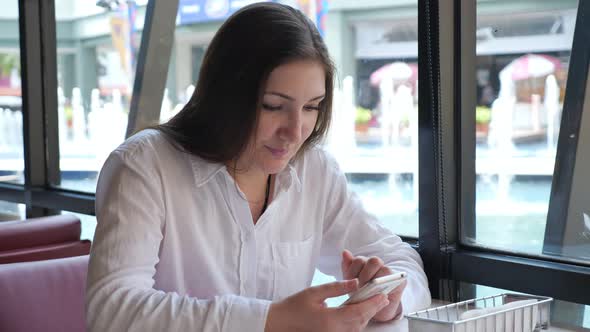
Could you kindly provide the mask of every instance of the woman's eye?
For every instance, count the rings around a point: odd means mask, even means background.
[[[263,110],[264,109],[270,111],[278,111],[282,109],[281,105],[279,105],[277,106],[264,103],[262,103]]]
[[[321,107],[317,106],[310,105],[308,106],[303,107],[308,111],[319,111]]]

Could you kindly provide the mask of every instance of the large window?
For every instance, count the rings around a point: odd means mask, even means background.
[[[0,135],[0,182],[24,183],[23,119],[22,115],[20,50],[18,1],[14,0],[4,4],[2,14],[0,14]]]
[[[56,0],[55,5],[57,38],[58,108],[61,188],[90,192],[94,192],[98,173],[109,153],[125,140],[130,102],[132,94],[138,52],[145,14],[145,1],[90,1]]]
[[[475,228],[463,233],[463,243],[536,255],[542,254],[556,152],[576,18],[577,0],[566,1],[537,3],[532,1],[502,2],[482,2],[477,4],[477,45],[476,58],[477,106],[475,110],[476,132],[476,219]]]
[[[334,1],[329,4],[323,28],[326,42],[339,70],[339,83],[333,110],[334,120],[326,147],[335,157],[347,176],[350,188],[360,197],[366,209],[373,214],[387,227],[399,235],[418,237],[418,67],[417,1],[404,3],[361,2],[355,7],[345,6],[344,2]]]
[[[454,232],[455,220],[443,220],[431,229],[442,226],[451,227],[451,248],[443,247],[434,249],[439,255],[434,261],[445,267],[450,266],[450,272],[435,272],[454,280],[553,297],[558,304],[552,310],[556,321],[581,326],[587,318],[587,308],[574,303],[589,304],[590,294],[587,290],[590,263],[588,233],[590,226],[587,195],[588,143],[588,60],[590,56],[587,40],[589,3],[582,1],[543,2],[523,0],[519,1],[496,1],[460,2],[453,31],[442,29],[455,37],[455,78],[459,77],[458,104],[461,108],[459,126],[453,131],[458,143],[461,162],[451,162],[458,175],[455,184],[464,191],[458,192],[458,232]],[[482,294],[482,288],[469,286],[466,297],[475,297]],[[568,313],[575,313],[575,320],[568,320]],[[443,141],[452,147],[454,142]],[[495,294],[503,291],[493,288]]]

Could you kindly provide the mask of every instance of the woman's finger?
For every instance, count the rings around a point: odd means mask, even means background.
[[[394,289],[393,291],[389,293],[387,297],[389,301],[389,305],[381,309],[373,318],[376,321],[384,322],[396,318],[401,314],[402,308],[401,297],[408,281],[404,281],[404,282]]]
[[[354,278],[358,277],[361,271],[366,263],[367,259],[364,257],[360,256],[356,256],[353,260],[348,269],[349,270],[344,273],[348,276],[344,278]],[[359,286],[362,286],[364,284],[359,283]]]
[[[350,251],[345,249],[342,253],[342,258],[341,269],[344,276],[345,271],[348,271],[349,268],[354,258],[354,257]]]
[[[389,305],[389,301],[385,295],[378,294],[362,302],[357,303],[348,305],[341,306],[333,309],[340,317],[341,321],[356,321],[365,324],[378,312],[384,308]]]
[[[349,280],[337,281],[307,288],[305,291],[312,299],[315,303],[320,303],[329,298],[341,296],[352,292],[358,289],[358,280],[356,279]]]
[[[379,271],[375,274],[374,278],[376,278],[384,276],[393,274],[393,271],[389,267],[384,265],[384,266],[381,267]]]
[[[375,277],[376,275],[381,269],[383,267],[384,263],[380,258],[376,257],[370,257],[366,262],[366,263],[360,272],[358,276],[360,285],[363,285]]]
[[[404,280],[402,283],[388,294],[388,299],[393,302],[402,300],[401,299],[401,297],[407,285],[407,280]]]

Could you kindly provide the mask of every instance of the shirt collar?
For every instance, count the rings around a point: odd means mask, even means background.
[[[283,190],[287,191],[291,186],[294,186],[298,193],[301,191],[301,183],[299,175],[296,169],[293,164],[293,161],[291,161],[284,170],[279,173],[276,178],[279,183],[278,190],[279,191]]]
[[[211,162],[196,156],[190,155],[192,169],[194,174],[197,187],[201,187],[211,180],[215,175],[221,171],[224,171],[229,176],[230,176],[225,169],[225,165],[219,163]],[[301,183],[300,178],[292,160],[284,170],[277,174],[276,179],[278,182],[278,191],[284,190],[286,191],[293,185],[299,193],[301,190]]]
[[[225,169],[225,165],[218,163],[208,161],[199,157],[193,155],[189,155],[191,160],[191,164],[197,187],[201,187],[214,177],[217,173]]]

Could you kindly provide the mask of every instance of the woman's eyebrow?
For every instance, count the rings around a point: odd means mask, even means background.
[[[288,100],[293,101],[296,99],[292,97],[285,94],[279,92],[269,91],[264,94],[269,94],[278,96],[284,98]]]
[[[311,99],[310,101],[314,101],[316,100],[323,99],[325,96],[325,94],[318,96]]]
[[[269,91],[264,93],[278,96],[284,98],[288,100],[293,101],[296,99],[290,96],[279,92]],[[321,95],[310,99],[310,101],[313,101],[324,98],[325,97],[325,93]]]

